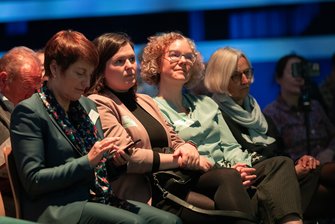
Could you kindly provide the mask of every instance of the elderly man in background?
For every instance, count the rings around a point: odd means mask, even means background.
[[[34,51],[24,46],[18,46],[20,47],[15,47],[8,51],[0,60],[0,145],[0,190],[5,204],[6,216],[10,216],[15,217],[15,213],[14,204],[8,178],[7,172],[4,165],[3,148],[10,144],[9,137],[9,125],[11,112],[16,104],[32,95],[39,86],[40,88],[42,75],[41,64]]]

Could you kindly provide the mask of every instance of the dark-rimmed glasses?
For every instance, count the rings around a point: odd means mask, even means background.
[[[170,61],[170,63],[180,62],[178,61],[184,56],[186,63],[193,65],[193,64],[196,60],[196,54],[194,53],[190,53],[182,54],[181,52],[177,51],[169,51],[166,57],[166,59]]]
[[[231,77],[231,80],[237,83],[240,83],[242,80],[242,75],[244,74],[248,80],[252,82],[253,80],[253,76],[254,72],[253,68],[249,68],[247,69],[246,69],[242,71],[234,71]]]

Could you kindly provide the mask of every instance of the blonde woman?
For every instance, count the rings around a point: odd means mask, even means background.
[[[271,119],[263,114],[255,98],[249,92],[254,78],[254,74],[251,62],[243,52],[237,49],[229,47],[217,49],[210,58],[206,72],[205,83],[209,90],[213,94],[213,98],[218,104],[223,116],[235,138],[241,146],[243,150],[255,155],[266,163],[268,163],[281,157],[277,155],[285,155],[286,153],[276,126]],[[268,189],[268,192],[277,191],[271,194],[284,211],[291,212],[291,220],[294,216],[293,210],[301,219],[304,212],[304,217],[314,218],[331,215],[332,205],[335,196],[334,193],[335,181],[334,176],[335,168],[335,164],[328,164],[324,166],[320,166],[320,162],[314,157],[307,155],[303,155],[295,161],[295,169],[298,178],[294,177],[293,180],[290,173],[283,173],[273,188]],[[319,200],[323,194],[328,195],[326,200]],[[273,210],[275,219],[278,216],[277,210]],[[299,181],[300,191],[294,184]],[[255,164],[256,171],[263,162],[259,162],[260,165]],[[320,191],[315,195],[315,191],[319,188]],[[295,198],[301,194],[301,199]],[[267,203],[268,198],[264,203]]]

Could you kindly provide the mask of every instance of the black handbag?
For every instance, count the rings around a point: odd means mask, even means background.
[[[189,203],[184,199],[189,191],[191,186],[194,186],[201,174],[201,172],[194,171],[188,170],[167,170],[165,171],[160,171],[153,173],[153,183],[161,192],[163,198],[162,203],[158,203],[158,207],[168,200],[182,207],[204,215],[215,216],[221,216],[248,220],[257,223],[257,218],[249,214],[240,211],[230,210],[212,210],[200,208]],[[169,210],[168,208],[164,210]]]

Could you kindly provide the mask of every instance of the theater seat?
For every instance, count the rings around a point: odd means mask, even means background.
[[[11,152],[12,151],[10,146],[6,146],[4,149],[5,161],[7,169],[10,182],[11,188],[13,195],[15,207],[16,218],[21,218],[20,196],[20,187],[21,185],[19,181],[16,167],[13,155]]]
[[[5,210],[3,201],[1,191],[0,192],[0,216],[5,216]]]

